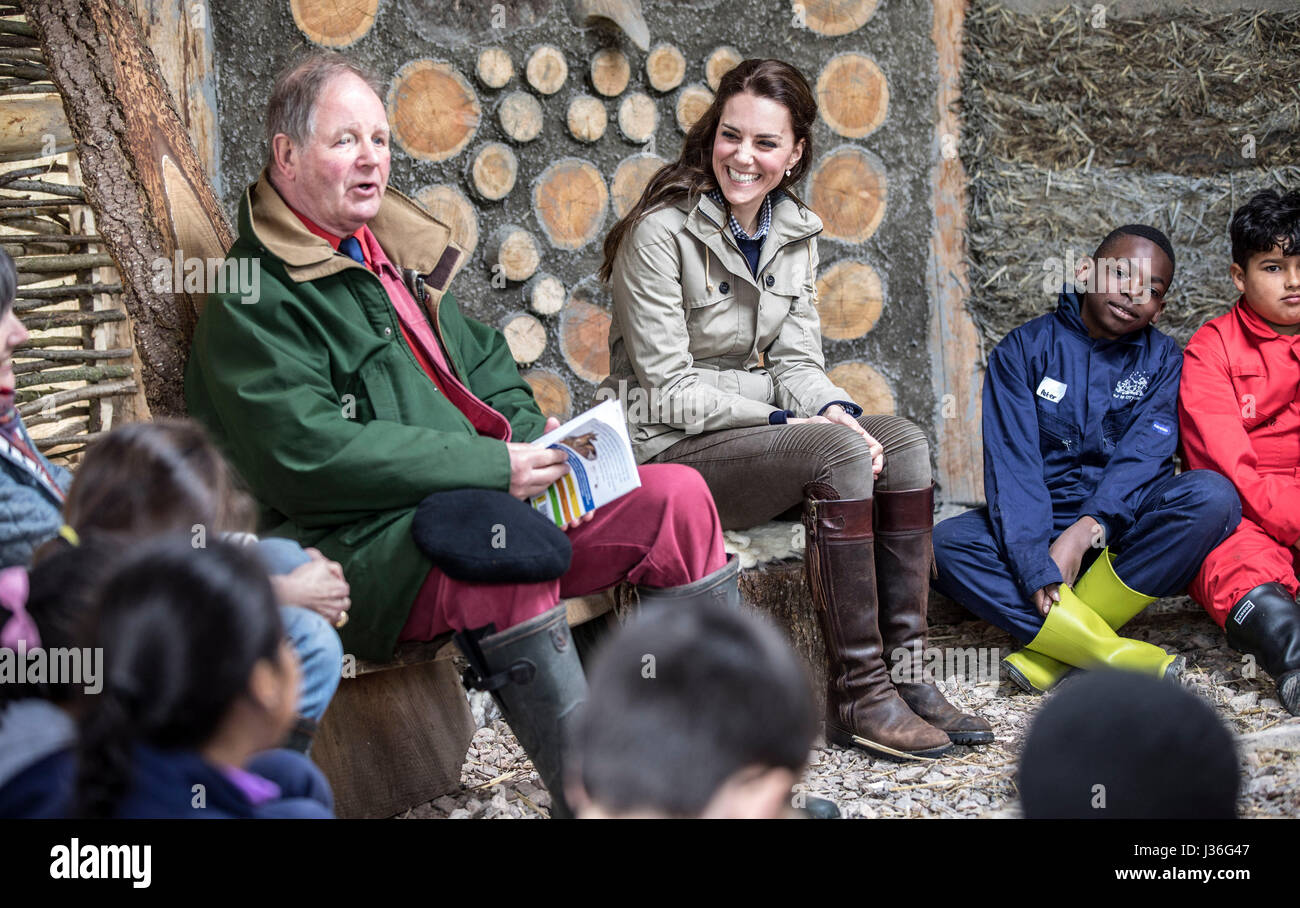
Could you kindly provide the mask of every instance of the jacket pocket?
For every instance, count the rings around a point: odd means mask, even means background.
[[[386,361],[390,351],[396,348],[390,344],[388,349],[368,359],[357,371],[365,394],[358,395],[357,406],[359,419],[364,401],[368,402],[371,418],[394,421],[400,421],[400,411],[391,374],[391,365]]]
[[[1039,407],[1037,411],[1040,441],[1040,451],[1044,456],[1062,451],[1075,452],[1080,448],[1081,434],[1080,429],[1074,424]]]
[[[1108,450],[1114,448],[1122,438],[1132,418],[1134,404],[1130,403],[1126,406],[1108,412],[1103,419],[1102,426],[1103,443]]]
[[[693,358],[702,359],[723,355],[729,352],[734,345],[739,329],[739,310],[733,288],[729,287],[727,293],[722,293],[719,285],[715,285],[714,294],[701,298],[684,301],[686,326]]]

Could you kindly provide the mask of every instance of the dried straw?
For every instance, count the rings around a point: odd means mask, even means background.
[[[1091,27],[1091,7],[1067,7],[1053,17],[1014,14],[987,0],[975,0],[968,18],[963,78],[964,160],[969,177],[968,251],[971,265],[969,308],[984,336],[994,344],[1015,326],[1055,307],[1058,275],[1069,270],[1069,261],[1090,253],[1109,230],[1123,223],[1148,223],[1167,232],[1179,261],[1160,327],[1183,343],[1201,323],[1225,311],[1237,294],[1226,273],[1231,260],[1227,226],[1236,207],[1261,188],[1300,188],[1300,13],[1243,12],[1226,15],[1189,11],[1137,20],[1108,19],[1104,30]],[[1254,134],[1256,158],[1243,158],[1241,136]]]

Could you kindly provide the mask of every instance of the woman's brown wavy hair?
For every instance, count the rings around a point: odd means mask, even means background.
[[[750,59],[741,63],[722,77],[716,96],[708,109],[687,133],[679,159],[661,168],[650,180],[635,206],[614,226],[604,240],[600,280],[609,282],[615,258],[625,237],[641,218],[652,211],[686,196],[692,203],[701,195],[718,187],[711,165],[713,144],[725,104],[733,96],[745,92],[777,102],[789,111],[796,147],[802,139],[804,146],[801,158],[777,187],[798,200],[790,188],[803,178],[812,159],[812,127],[817,114],[817,103],[813,92],[804,76],[790,64],[774,59]]]

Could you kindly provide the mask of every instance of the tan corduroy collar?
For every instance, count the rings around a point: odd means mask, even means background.
[[[467,258],[465,251],[451,241],[449,228],[431,216],[409,198],[390,188],[385,193],[378,214],[367,224],[386,254],[398,269],[412,269],[424,276],[432,290],[444,291]],[[264,168],[256,184],[249,187],[245,201],[251,228],[258,241],[271,253],[283,261],[290,277],[297,282],[309,281],[337,273],[349,267],[364,267],[345,256],[337,255],[329,242],[309,231],[275,189]]]

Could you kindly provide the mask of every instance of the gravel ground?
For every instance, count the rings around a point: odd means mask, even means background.
[[[1024,694],[1008,680],[972,681],[954,677],[940,680],[940,688],[957,707],[978,712],[994,725],[996,743],[981,747],[956,747],[938,762],[902,763],[873,758],[862,751],[818,745],[811,754],[808,769],[795,791],[833,799],[846,817],[1017,817],[1020,811],[1014,779],[1017,756],[1033,715],[1047,698]],[[1228,649],[1220,632],[1189,599],[1158,602],[1124,632],[1186,655],[1188,666],[1182,683],[1210,701],[1239,739],[1243,779],[1239,813],[1244,817],[1300,816],[1300,719],[1292,719],[1275,699],[1272,682],[1261,672],[1254,678],[1239,656]],[[479,724],[462,771],[462,789],[405,812],[402,818],[536,818],[549,815],[549,799],[529,761],[487,696],[474,694],[470,703]],[[1014,643],[1005,633],[984,623],[974,621],[931,628],[930,645],[1011,649]]]

